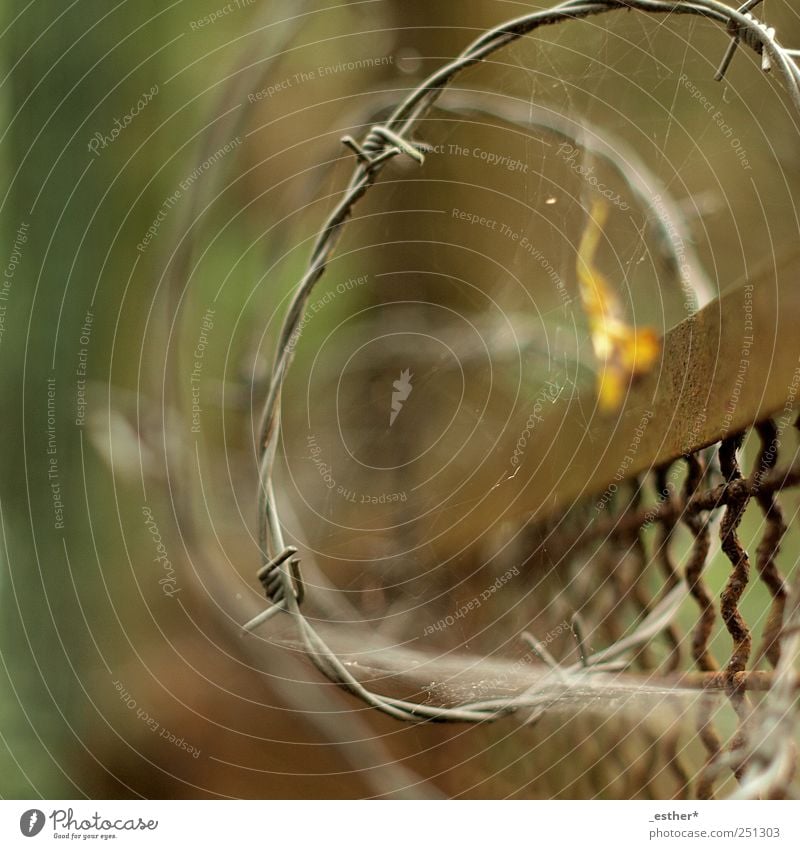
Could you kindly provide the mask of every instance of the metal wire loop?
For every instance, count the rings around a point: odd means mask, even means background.
[[[259,473],[258,504],[259,536],[264,564],[257,573],[272,606],[243,626],[249,632],[283,610],[290,613],[309,658],[327,678],[357,696],[368,705],[400,720],[425,721],[485,722],[526,707],[544,711],[553,695],[531,692],[517,697],[467,701],[448,708],[375,694],[361,683],[328,645],[298,607],[305,593],[294,548],[285,546],[273,484],[273,469],[280,442],[282,389],[295,352],[311,291],[325,272],[342,229],[358,203],[375,182],[384,163],[401,153],[422,164],[426,145],[408,140],[443,92],[459,74],[512,42],[545,27],[606,13],[636,10],[648,14],[697,16],[722,26],[733,38],[717,78],[723,77],[740,41],[762,56],[762,67],[775,69],[795,107],[800,111],[800,70],[795,59],[797,53],[778,44],[773,30],[748,13],[760,0],[750,0],[738,9],[716,0],[568,0],[548,9],[534,11],[489,30],[412,90],[383,123],[373,126],[361,144],[348,135],[341,140],[356,155],[358,163],[345,191],[320,229],[306,267],[290,301],[278,338],[270,385],[262,412],[258,442]],[[711,658],[709,642],[716,616],[710,595],[701,574],[709,546],[708,514],[726,506],[727,552],[740,573],[746,571],[747,562],[735,535],[744,502],[752,495],[745,480],[724,480],[710,490],[701,489],[702,469],[695,455],[687,459],[693,483],[679,503],[662,505],[665,517],[656,509],[639,521],[637,534],[646,521],[671,521],[679,515],[695,536],[693,558],[686,570],[685,582],[702,611],[692,654],[702,674],[713,675],[718,667]],[[739,583],[734,583],[726,589],[726,624],[736,641],[737,651],[733,672],[740,668],[748,637],[738,617]],[[609,648],[575,666],[574,674],[602,669],[632,647],[627,637],[613,653]],[[763,494],[800,482],[800,468],[777,479],[777,471],[772,471],[758,484]],[[777,542],[758,560],[765,580],[777,587],[772,560]],[[664,631],[669,618],[658,603],[653,608],[652,634]],[[774,508],[764,500],[764,509],[769,513],[776,541],[781,524]],[[709,730],[705,737],[711,764],[718,748]],[[580,620],[571,623],[578,642],[583,644]],[[776,594],[774,607],[778,611],[783,600]],[[687,446],[691,455],[697,446]]]

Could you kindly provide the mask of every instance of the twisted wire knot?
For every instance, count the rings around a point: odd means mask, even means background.
[[[776,32],[775,28],[771,27],[748,12],[744,15],[753,25],[749,27],[739,26],[737,32],[738,37],[740,41],[748,46],[760,55],[764,56],[766,62],[769,62],[769,57],[764,50],[764,39],[771,40],[775,38]],[[764,70],[769,70],[769,67],[764,67]]]
[[[299,567],[300,559],[293,556],[298,552],[294,546],[287,546],[282,552],[261,567],[258,571],[257,576],[264,590],[267,600],[271,602],[272,606],[254,618],[244,626],[245,630],[251,630],[263,623],[280,611],[287,609],[286,600],[287,589],[291,592],[298,605],[302,603],[305,595],[305,588]],[[289,569],[282,568],[287,561]]]
[[[304,587],[299,568],[299,558],[292,557],[298,550],[293,546],[287,546],[281,553],[259,569],[257,576],[263,587],[267,598],[275,605],[279,604],[285,599],[286,587],[286,573],[279,567],[289,559],[291,589],[299,604],[304,596]]]
[[[773,68],[769,54],[764,48],[765,42],[774,42],[776,30],[754,16],[749,10],[759,4],[763,0],[747,0],[737,11],[742,13],[748,24],[744,24],[739,21],[730,20],[727,26],[728,33],[732,36],[732,40],[715,76],[715,81],[721,81],[726,73],[730,65],[737,48],[741,42],[749,47],[758,55],[762,57],[762,70],[767,73]]]
[[[375,125],[370,130],[361,145],[352,136],[346,135],[340,141],[354,152],[357,158],[368,170],[372,170],[389,159],[399,154],[404,154],[422,165],[424,161],[424,155],[418,144],[410,142],[384,125]]]

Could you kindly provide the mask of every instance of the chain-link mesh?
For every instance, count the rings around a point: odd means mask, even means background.
[[[781,492],[800,485],[800,467],[796,451],[782,463],[779,450],[788,419],[777,422],[770,418],[753,427],[758,439],[758,454],[749,473],[743,471],[739,457],[745,434],[730,436],[709,451],[699,451],[655,470],[646,480],[634,479],[628,483],[632,494],[627,503],[583,535],[579,547],[571,540],[573,554],[599,544],[600,558],[596,563],[614,591],[609,606],[602,597],[589,604],[577,599],[585,613],[616,635],[632,617],[649,615],[662,596],[684,581],[694,605],[694,623],[686,628],[670,620],[657,638],[666,648],[657,654],[646,644],[631,663],[641,674],[703,691],[706,695],[698,702],[697,731],[706,749],[706,763],[693,788],[697,797],[710,797],[724,765],[740,780],[757,747],[763,743],[761,724],[785,719],[794,706],[797,685],[796,648],[787,644],[798,628],[797,614],[785,615],[789,589],[777,561],[787,526],[779,499]],[[757,626],[747,622],[740,603],[749,584],[755,580],[763,583],[772,602]],[[712,529],[716,523],[720,546],[729,564],[729,574],[719,593],[709,583],[706,572],[712,546]],[[743,546],[739,529],[747,509],[756,508],[763,516],[761,536],[753,560]],[[721,696],[728,700],[736,716],[736,728],[726,745],[712,718]],[[787,761],[780,772],[781,780],[768,790],[779,796],[793,773],[796,755],[790,738],[780,741],[781,757]],[[771,712],[754,710],[753,697],[775,692],[778,680],[788,684],[787,699],[774,701]],[[661,756],[681,775],[689,775],[680,762],[675,735],[670,735]],[[658,563],[662,588],[653,595],[642,579],[648,565]],[[712,634],[722,625],[727,633],[730,647],[722,657],[711,648]],[[691,544],[686,554],[676,554],[675,531],[682,524],[690,532]],[[649,483],[655,487],[656,504],[642,506],[642,491]],[[629,558],[633,563],[633,574],[623,575],[621,566]],[[671,480],[678,470],[684,480],[678,488]],[[652,525],[656,534],[645,534]],[[626,610],[626,598],[633,610]]]

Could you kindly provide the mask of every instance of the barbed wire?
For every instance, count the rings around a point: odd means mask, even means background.
[[[282,390],[302,328],[305,309],[312,290],[325,272],[342,231],[357,204],[374,183],[384,166],[396,156],[405,156],[423,165],[426,145],[413,139],[412,134],[456,75],[538,28],[610,12],[635,10],[654,15],[694,15],[721,24],[732,39],[716,77],[722,80],[740,43],[762,56],[762,70],[778,72],[795,107],[800,114],[800,69],[795,61],[796,52],[780,45],[773,30],[750,13],[760,0],[753,0],[736,9],[716,0],[572,0],[508,21],[486,32],[455,58],[426,79],[397,106],[386,121],[372,127],[361,144],[348,135],[341,140],[355,155],[358,162],[342,197],[325,222],[315,242],[305,272],[294,291],[279,332],[269,387],[259,425],[258,522],[262,562],[258,575],[271,606],[242,626],[250,632],[281,612],[287,612],[294,621],[308,656],[324,675],[379,711],[402,720],[477,722],[497,719],[524,707],[542,706],[541,693],[509,699],[484,700],[449,706],[423,704],[373,693],[350,672],[303,614],[300,607],[305,593],[297,550],[285,544],[273,486],[273,472],[279,441]],[[732,479],[708,495],[714,502],[700,505],[706,511],[725,505],[730,512],[730,489],[741,490],[739,482]],[[672,521],[675,509],[683,511],[688,503],[679,501],[662,510]],[[670,624],[659,607],[661,628]],[[641,632],[650,640],[652,627]],[[694,527],[701,538],[704,530]],[[601,655],[613,654],[612,647]],[[698,593],[697,583],[690,590]]]

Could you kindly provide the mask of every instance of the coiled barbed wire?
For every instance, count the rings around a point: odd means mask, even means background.
[[[359,200],[364,196],[389,160],[402,154],[424,164],[424,144],[409,140],[418,123],[425,117],[442,92],[459,73],[538,28],[609,12],[634,10],[651,14],[695,15],[720,24],[733,37],[716,77],[722,79],[740,42],[762,56],[762,69],[778,71],[796,109],[800,112],[800,69],[794,60],[798,52],[779,45],[774,29],[763,24],[749,12],[761,0],[750,0],[738,9],[716,0],[569,0],[559,5],[511,20],[491,29],[468,46],[461,55],[427,78],[397,106],[388,119],[370,130],[361,144],[350,137],[341,139],[356,155],[357,165],[343,196],[324,224],[316,240],[304,274],[295,289],[279,333],[269,387],[259,426],[259,472],[258,503],[259,543],[263,560],[258,575],[272,606],[242,626],[250,632],[283,610],[295,620],[303,645],[314,665],[330,680],[348,690],[376,709],[401,720],[479,722],[496,719],[524,707],[541,707],[541,696],[486,700],[450,707],[420,704],[373,693],[357,680],[321,637],[299,609],[304,592],[299,562],[294,548],[285,545],[273,487],[273,470],[280,433],[281,392],[302,328],[306,304],[313,289],[325,271],[342,230]],[[669,620],[663,613],[657,624],[664,628]],[[597,669],[605,664],[598,658]]]

